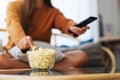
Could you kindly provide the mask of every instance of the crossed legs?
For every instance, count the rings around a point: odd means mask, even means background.
[[[80,67],[84,65],[87,61],[87,56],[85,52],[81,51],[72,51],[65,53],[66,55],[66,57],[62,60],[56,63],[55,64],[54,69],[62,68],[73,67]],[[0,69],[19,69],[26,68],[30,68],[29,64],[27,63],[25,63],[19,60],[17,60],[13,58],[9,55],[7,54],[9,53],[5,54],[0,53]]]

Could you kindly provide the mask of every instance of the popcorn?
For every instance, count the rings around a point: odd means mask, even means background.
[[[29,51],[27,52],[29,61],[31,68],[36,69],[46,70],[50,69],[54,66],[55,60],[55,50],[51,49],[47,49],[39,48],[37,51],[36,48],[38,47],[34,47],[33,46],[32,51]]]
[[[30,76],[50,76],[54,74],[52,72],[44,71],[42,72],[31,72]]]

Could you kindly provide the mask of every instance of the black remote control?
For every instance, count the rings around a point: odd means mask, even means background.
[[[90,17],[86,19],[78,24],[74,25],[81,28],[85,26],[94,21],[98,19],[95,17]]]
[[[97,17],[90,17],[81,22],[75,25],[76,27],[80,27],[81,28],[96,20],[97,20]],[[78,35],[69,30],[69,32],[74,34],[74,37],[78,37]]]

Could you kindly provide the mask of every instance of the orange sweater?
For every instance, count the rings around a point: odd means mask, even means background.
[[[33,40],[38,40],[48,42],[50,42],[51,32],[51,30],[54,24],[55,28],[56,28],[62,31],[62,32],[67,34],[68,32],[69,27],[74,25],[75,23],[75,22],[69,19],[66,19],[64,16],[58,9],[54,8],[50,8],[46,6],[40,9],[35,9],[34,14],[32,20],[32,25],[30,29],[29,30],[30,36],[31,36]],[[22,30],[21,21],[21,7],[23,2],[21,1],[13,1],[15,2],[10,2],[7,8],[7,19],[6,17],[7,30],[9,34],[9,41],[7,45],[6,44],[5,49],[9,50],[9,49],[15,45],[17,45],[20,39],[26,36],[26,35],[23,29]]]

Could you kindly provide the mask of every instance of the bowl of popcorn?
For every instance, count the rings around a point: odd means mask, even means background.
[[[56,54],[55,50],[51,49],[43,48],[45,49],[41,48],[38,48],[38,50],[36,46],[35,45],[32,49],[32,51],[29,51],[27,52],[28,56],[29,63],[30,67],[34,70],[48,70],[52,69],[55,63],[55,58]]]

